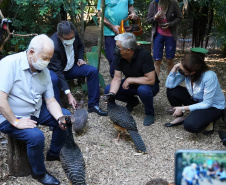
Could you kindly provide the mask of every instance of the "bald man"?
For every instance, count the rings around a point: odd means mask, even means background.
[[[59,160],[59,154],[60,150],[64,144],[66,133],[64,126],[57,120],[64,115],[70,115],[69,111],[61,108],[57,101],[55,99],[49,70],[47,68],[54,51],[54,46],[52,41],[48,36],[44,35],[39,35],[33,38],[30,43],[27,51],[22,52],[12,55],[7,56],[0,61],[1,68],[0,69],[0,119],[0,131],[10,136],[23,141],[27,143],[27,153],[32,171],[32,177],[36,179],[43,184],[61,184],[57,179],[47,172],[44,162],[44,134],[37,126],[37,124],[45,125],[53,127],[52,141],[51,142],[50,148],[47,154],[47,160],[51,161],[55,160]]]

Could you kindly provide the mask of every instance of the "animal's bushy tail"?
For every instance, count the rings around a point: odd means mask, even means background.
[[[146,153],[147,151],[146,152],[146,147],[143,141],[143,140],[137,131],[129,131],[131,130],[128,131],[133,141],[138,152]]]

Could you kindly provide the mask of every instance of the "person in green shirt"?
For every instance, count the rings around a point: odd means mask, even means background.
[[[119,34],[119,29],[121,21],[122,20],[126,19],[128,16],[128,12],[130,13],[131,19],[137,19],[137,15],[135,13],[133,5],[134,4],[134,0],[105,0],[104,24],[104,28],[105,46],[105,53],[110,65],[110,74],[112,78],[114,75],[114,66],[113,62],[114,54],[114,50],[116,45],[115,42],[114,37]],[[98,17],[100,17],[101,4],[101,0],[98,0],[97,11],[98,9]],[[124,24],[128,26],[128,22]]]

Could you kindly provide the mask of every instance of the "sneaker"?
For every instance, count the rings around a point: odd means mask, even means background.
[[[126,106],[126,107],[129,112],[133,112],[132,111],[134,108],[135,107],[139,104],[139,101],[137,97],[133,102],[128,102]]]
[[[144,117],[143,125],[145,126],[149,126],[154,123],[154,116],[152,115],[146,115],[145,119]]]

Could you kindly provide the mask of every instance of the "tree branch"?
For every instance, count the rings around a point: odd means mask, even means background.
[[[8,25],[6,30],[7,32],[7,36],[4,40],[0,47],[0,52],[1,52],[3,48],[6,43],[10,38],[12,35],[22,37],[34,36],[39,35],[35,33],[33,34],[28,34],[24,35],[20,34],[15,34],[14,31],[11,33],[8,27]],[[0,11],[0,15],[2,18],[3,20],[4,18],[4,17],[1,10]],[[0,4],[1,2],[1,0],[0,0]]]

